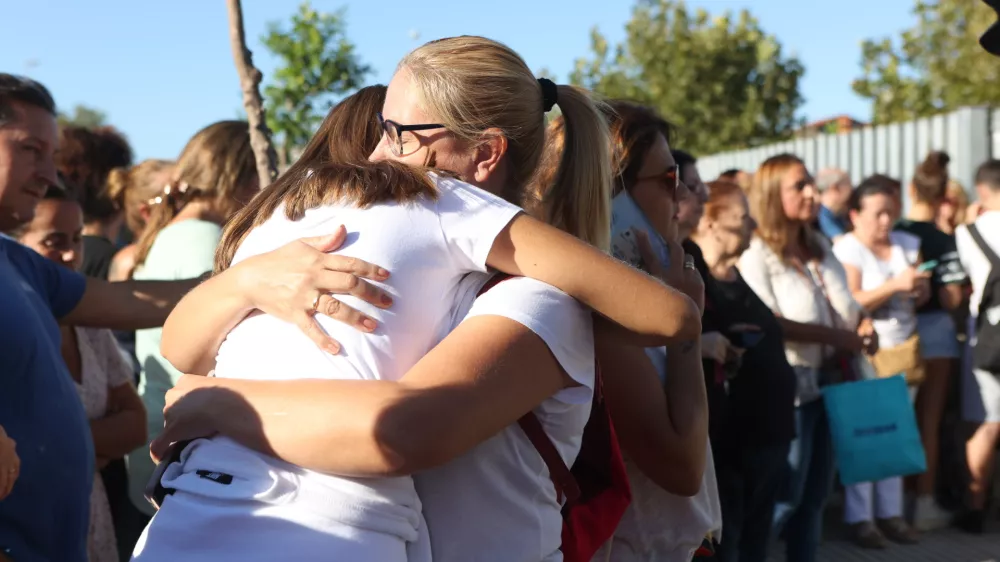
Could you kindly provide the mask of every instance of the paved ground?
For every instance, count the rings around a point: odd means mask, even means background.
[[[932,532],[924,535],[919,545],[892,545],[887,549],[879,551],[862,549],[847,540],[843,533],[828,532],[827,537],[820,549],[818,562],[1000,562],[1000,526],[993,526],[986,534],[979,536],[968,535],[952,529]],[[786,562],[781,544],[775,544],[771,562]]]

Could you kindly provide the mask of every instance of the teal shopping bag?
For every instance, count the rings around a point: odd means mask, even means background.
[[[836,459],[842,483],[847,485],[921,473],[926,470],[926,459],[904,376],[899,376],[833,385],[822,389]]]

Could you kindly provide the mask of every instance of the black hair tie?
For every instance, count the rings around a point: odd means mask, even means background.
[[[558,103],[558,89],[557,85],[547,78],[539,78],[538,81],[542,91],[543,112],[548,113]]]

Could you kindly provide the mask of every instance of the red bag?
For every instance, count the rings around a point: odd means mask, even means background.
[[[524,415],[518,423],[547,466],[559,501],[566,500],[562,510],[564,520],[561,548],[565,562],[590,562],[594,555],[613,535],[631,500],[631,491],[618,441],[603,394],[600,366],[595,362],[595,380],[591,413],[584,430],[581,448],[572,469],[568,468],[533,411]],[[479,291],[480,295],[509,277],[497,274]]]

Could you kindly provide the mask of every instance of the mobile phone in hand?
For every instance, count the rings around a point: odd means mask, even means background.
[[[923,273],[927,272],[932,271],[937,268],[939,264],[938,260],[930,260],[919,264],[916,268],[918,272]]]
[[[749,349],[754,347],[760,343],[764,336],[764,332],[758,329],[756,330],[731,330],[725,334],[733,346],[743,349]]]

